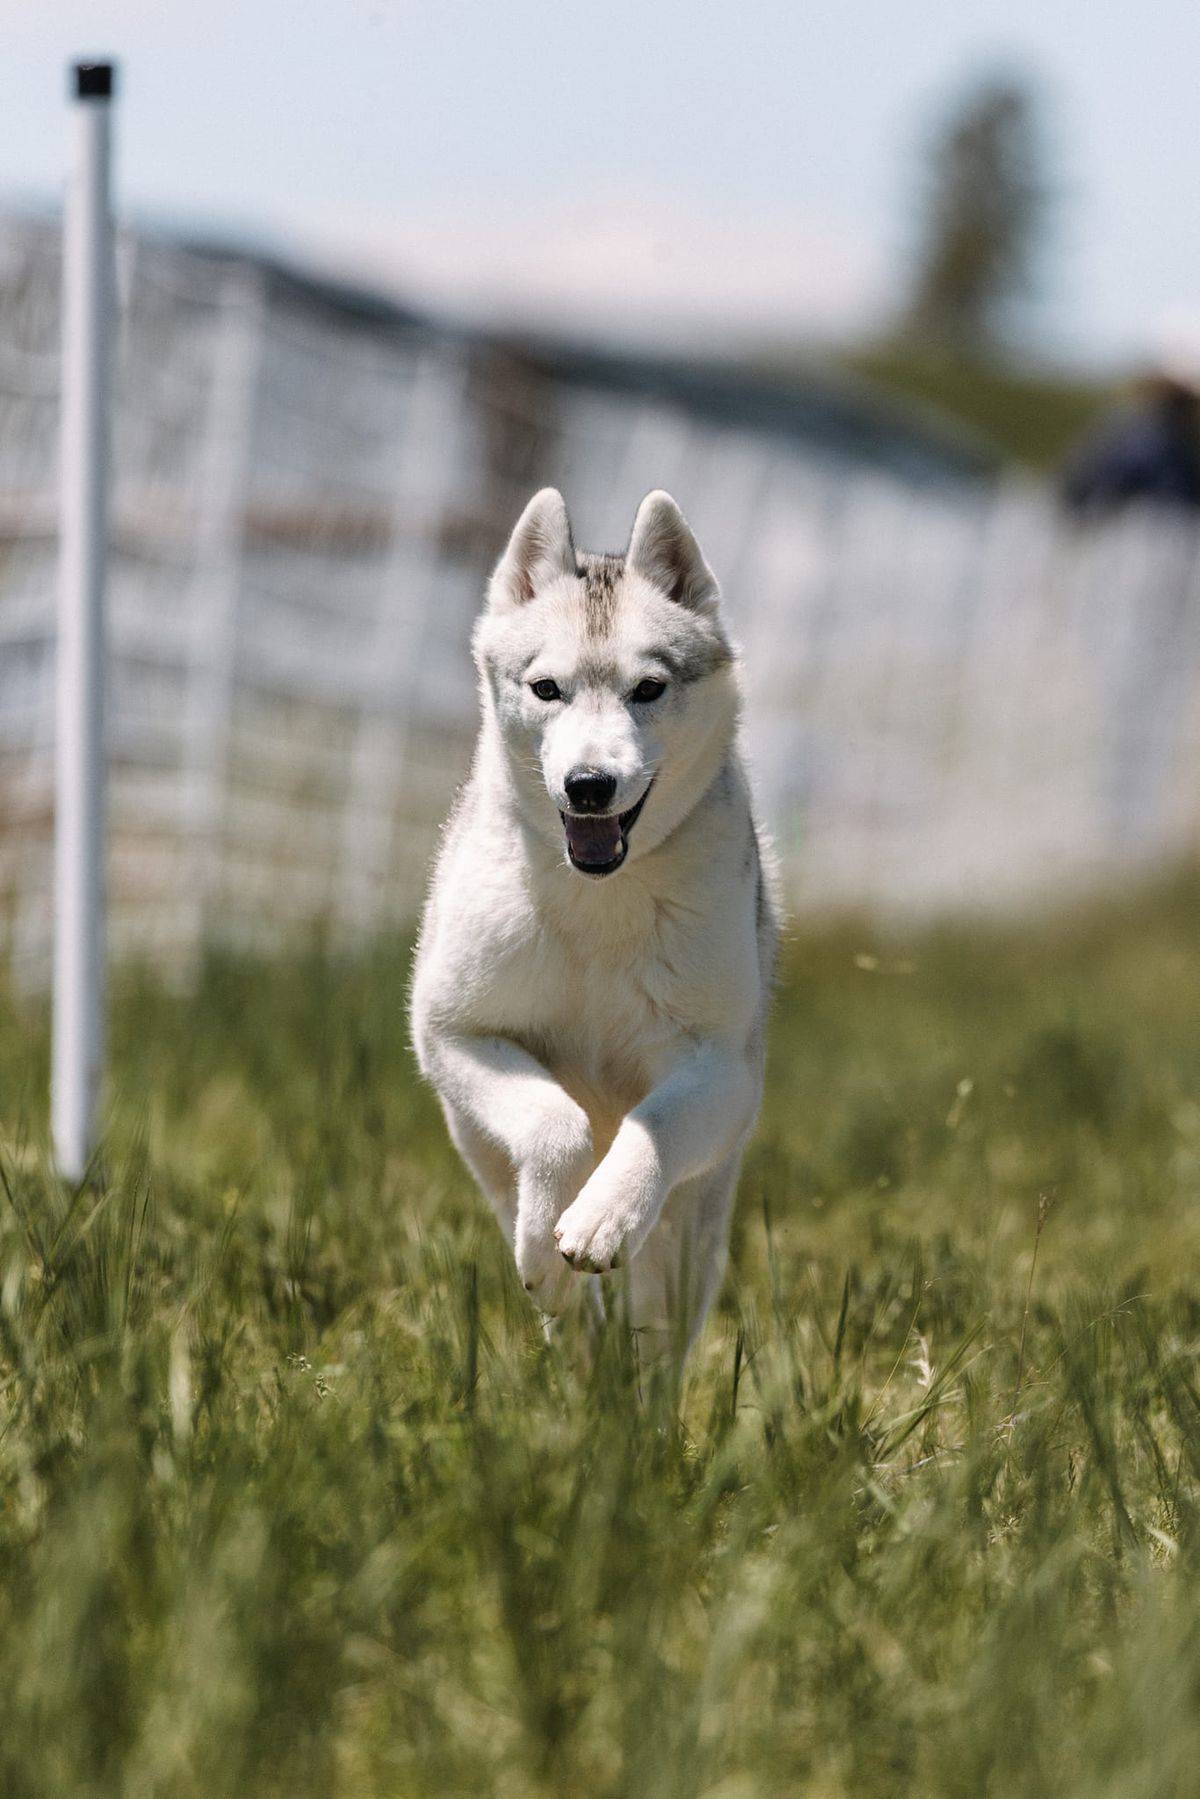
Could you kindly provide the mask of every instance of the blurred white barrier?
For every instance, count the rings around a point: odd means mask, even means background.
[[[185,967],[206,937],[270,943],[313,923],[345,935],[414,913],[438,827],[468,760],[476,710],[468,638],[488,565],[529,491],[549,479],[565,490],[581,544],[620,547],[642,492],[659,484],[677,492],[721,576],[748,665],[747,729],[761,793],[795,904],[937,911],[1020,903],[1129,874],[1200,846],[1200,551],[1193,529],[1146,515],[1080,532],[1035,487],[915,487],[766,435],[703,421],[677,405],[547,378],[498,350],[393,318],[358,316],[240,262],[131,238],[121,245],[111,618],[110,939],[113,949]],[[45,979],[50,937],[58,257],[54,232],[0,220],[0,933],[24,980]]]

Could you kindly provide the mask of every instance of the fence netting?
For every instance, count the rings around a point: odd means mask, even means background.
[[[1200,542],[1188,523],[1148,511],[1081,529],[1034,483],[919,484],[642,394],[556,379],[511,349],[414,320],[346,308],[255,263],[129,233],[119,240],[110,607],[110,936],[113,952],[186,968],[207,940],[270,945],[316,926],[344,939],[414,916],[441,820],[468,765],[477,707],[467,641],[488,568],[530,491],[548,481],[565,491],[580,544],[621,548],[641,494],[662,485],[678,497],[717,571],[746,664],[746,739],[793,906],[942,912],[1023,903],[1139,873],[1200,846]],[[21,979],[37,984],[50,968],[60,257],[56,231],[23,218],[0,226],[0,937]]]

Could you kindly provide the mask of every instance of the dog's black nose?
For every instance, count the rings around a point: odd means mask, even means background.
[[[588,768],[576,768],[566,776],[564,784],[569,804],[572,810],[579,813],[599,813],[611,804],[617,785],[616,778]]]

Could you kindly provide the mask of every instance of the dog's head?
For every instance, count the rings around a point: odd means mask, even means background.
[[[490,580],[487,605],[475,632],[476,659],[505,745],[515,795],[525,818],[540,834],[561,844],[572,867],[593,879],[606,876],[665,839],[689,812],[716,774],[735,729],[738,698],[734,656],[721,619],[718,585],[676,502],[665,492],[652,492],[640,504],[624,556],[576,552],[564,500],[556,490],[544,489],[528,503]]]

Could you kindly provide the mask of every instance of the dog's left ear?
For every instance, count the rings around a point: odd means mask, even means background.
[[[674,499],[666,491],[656,490],[647,495],[638,508],[626,556],[627,567],[636,571],[676,603],[700,613],[715,614],[719,604],[719,587],[696,539]]]

